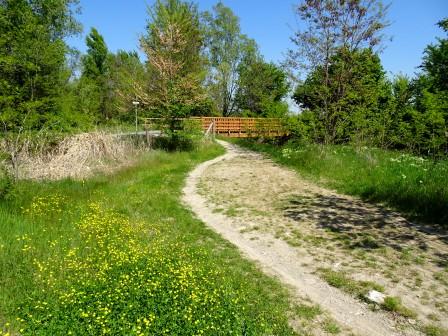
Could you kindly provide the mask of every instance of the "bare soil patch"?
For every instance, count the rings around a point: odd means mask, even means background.
[[[408,221],[399,214],[384,207],[367,204],[356,198],[338,194],[333,191],[318,186],[301,178],[297,173],[278,165],[261,155],[224,143],[228,151],[226,155],[204,165],[192,173],[186,188],[187,201],[199,217],[235,244],[249,257],[258,261],[269,273],[277,275],[284,282],[289,284],[301,299],[306,297],[330,313],[339,324],[361,335],[409,335],[420,334],[426,324],[448,329],[448,236],[440,232],[432,232]],[[400,298],[401,306],[382,307],[364,302],[362,298],[364,289],[380,289],[386,296]],[[393,312],[387,312],[381,308],[389,308]]]

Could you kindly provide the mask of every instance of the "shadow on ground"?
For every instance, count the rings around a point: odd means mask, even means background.
[[[318,228],[337,233],[336,237],[347,247],[352,248],[377,249],[384,246],[388,246],[398,251],[404,251],[408,248],[415,247],[424,251],[428,249],[428,240],[437,240],[448,245],[448,236],[431,228],[413,223],[405,219],[396,213],[381,206],[371,206],[360,201],[333,195],[320,195],[302,196],[296,195],[290,199],[284,209],[284,215],[300,223],[310,222],[315,224]],[[441,263],[448,263],[448,255],[441,252],[438,256]]]

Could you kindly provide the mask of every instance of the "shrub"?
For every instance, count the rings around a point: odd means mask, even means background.
[[[164,136],[157,138],[154,144],[154,147],[169,151],[190,151],[198,147],[199,143],[203,139],[203,135],[201,126],[198,121],[194,120],[184,120],[179,123],[176,130],[167,129],[164,131],[166,136]]]

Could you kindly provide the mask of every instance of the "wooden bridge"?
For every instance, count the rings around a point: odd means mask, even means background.
[[[206,135],[219,135],[236,138],[249,137],[257,137],[261,136],[266,137],[276,137],[283,136],[288,134],[286,127],[282,124],[281,119],[273,118],[266,118],[222,117],[194,117],[190,118],[180,118],[175,120],[180,122],[187,121],[197,122]],[[145,130],[154,129],[154,125],[160,125],[162,119],[158,118],[146,118],[144,121]]]

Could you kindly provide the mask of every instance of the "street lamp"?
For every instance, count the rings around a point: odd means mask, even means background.
[[[138,128],[138,122],[137,109],[140,103],[141,102],[135,101],[133,101],[132,104],[134,105],[135,113],[135,130],[137,136]]]

